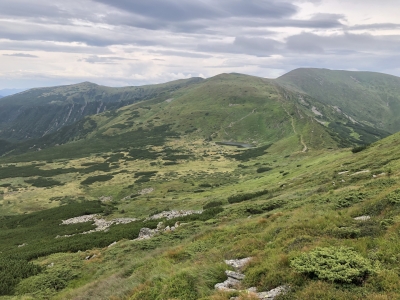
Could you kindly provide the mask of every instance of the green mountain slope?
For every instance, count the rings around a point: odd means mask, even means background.
[[[33,89],[14,95],[2,98],[0,102],[0,139],[7,139],[13,141],[24,140],[34,138],[38,138],[49,133],[54,132],[65,126],[80,120],[86,116],[93,115],[109,110],[116,109],[123,106],[140,101],[157,97],[168,96],[168,94],[179,89],[201,82],[202,78],[194,78],[186,80],[180,80],[163,84],[138,87],[133,87],[113,88],[102,86],[87,82],[79,84],[66,86]]]
[[[367,125],[394,133],[400,130],[400,78],[393,76],[379,73],[367,72],[336,71],[324,69],[309,69],[306,68],[294,70],[275,80],[281,85],[291,89],[305,93],[324,103],[332,106],[345,114],[352,123],[358,123]]]
[[[363,125],[348,124],[347,118],[333,108],[303,94],[291,91],[276,85],[274,81],[240,74],[223,74],[137,104],[131,105],[83,119],[74,124],[62,128],[57,132],[43,137],[15,144],[0,144],[0,154],[20,154],[25,152],[38,152],[33,157],[59,157],[84,156],[94,153],[117,150],[128,147],[141,148],[151,141],[152,145],[164,144],[166,138],[179,137],[187,139],[220,142],[238,142],[255,146],[271,144],[289,154],[294,152],[370,143],[388,135],[386,132]],[[32,153],[26,157],[32,159]],[[57,145],[57,149],[50,148]]]
[[[0,264],[7,272],[0,272],[0,292],[6,300],[12,297],[30,299],[162,299],[229,299],[242,293],[216,291],[213,286],[227,279],[225,270],[232,270],[223,260],[252,257],[252,261],[241,270],[245,276],[240,289],[255,287],[261,292],[288,284],[291,290],[280,299],[395,299],[400,298],[398,266],[398,234],[400,223],[399,189],[400,135],[396,134],[379,141],[360,152],[354,153],[348,149],[313,148],[303,153],[298,134],[285,135],[272,145],[250,149],[239,149],[204,140],[205,133],[199,129],[183,135],[177,121],[164,128],[158,123],[168,106],[171,112],[178,109],[171,104],[191,100],[182,95],[171,102],[157,100],[128,106],[116,112],[107,112],[94,117],[98,125],[97,130],[88,132],[86,145],[78,141],[36,152],[10,160],[6,157],[0,160]],[[96,228],[92,221],[61,226],[62,220],[97,213],[100,218],[113,223],[107,230],[81,234]],[[204,213],[169,219],[144,220],[162,211],[204,209]],[[136,240],[142,227],[156,229],[160,221],[171,228],[178,220],[181,224],[174,230],[165,230],[148,239]],[[74,156],[74,144],[81,146],[104,142],[95,154],[79,157]],[[206,83],[198,92],[209,90],[214,94],[215,85],[221,85],[230,75],[224,75]],[[122,127],[129,113],[136,124]],[[223,117],[222,108],[215,104],[209,112],[218,112]],[[126,224],[116,224],[122,218],[137,218]],[[64,147],[65,154],[51,158],[51,151],[57,153]],[[253,105],[253,95],[245,101],[245,106]],[[142,127],[142,136],[131,136],[140,131],[137,126]],[[196,124],[205,124],[200,115]],[[246,78],[235,77],[235,81],[246,81]],[[133,148],[135,139],[141,148]],[[196,111],[204,111],[204,107],[198,106]],[[265,90],[272,88],[268,81]],[[276,105],[277,112],[285,113]],[[242,297],[251,297],[245,291]],[[322,131],[327,128],[318,123]],[[290,106],[284,106],[290,114]]]

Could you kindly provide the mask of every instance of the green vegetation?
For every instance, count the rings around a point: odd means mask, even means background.
[[[232,204],[233,203],[237,203],[253,199],[269,193],[269,191],[267,190],[261,190],[263,191],[259,191],[251,193],[237,194],[232,195],[228,197],[228,202]]]
[[[354,123],[335,108],[299,91],[285,89],[272,81],[238,74],[223,74],[194,84],[186,84],[167,91],[145,101],[89,117],[40,139],[12,145],[9,153],[0,159],[0,276],[1,299],[203,299],[226,300],[232,297],[252,297],[238,292],[215,291],[214,285],[226,280],[224,260],[253,257],[243,270],[242,290],[255,286],[260,293],[286,284],[292,288],[279,299],[400,299],[399,276],[400,177],[399,134],[387,137],[353,154],[350,149],[377,140],[383,133],[370,124]],[[61,226],[63,220],[95,213],[111,225],[104,231],[98,231],[92,221]],[[150,216],[166,211],[170,214],[202,210],[204,212],[154,220]],[[159,229],[152,238],[136,240],[143,228]],[[229,146],[238,143],[218,141],[240,141],[255,148],[246,149]]]
[[[89,177],[80,183],[83,185],[88,185],[92,184],[96,182],[102,182],[111,180],[114,176],[112,175],[96,175],[98,176],[93,176]]]
[[[363,257],[351,248],[346,248],[342,247],[338,248],[334,247],[330,247],[326,248],[317,248],[291,260],[291,266],[297,271],[303,273],[312,278],[316,278],[332,282],[347,283],[356,283],[361,284],[371,274],[375,272],[375,270],[369,260]]]

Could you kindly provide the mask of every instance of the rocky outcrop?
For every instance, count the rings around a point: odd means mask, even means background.
[[[87,234],[100,231],[107,231],[111,225],[126,224],[133,222],[138,220],[139,219],[131,218],[118,218],[108,221],[104,219],[100,218],[100,216],[96,214],[91,214],[93,215],[86,215],[72,218],[65,220],[64,219],[60,225],[78,224],[79,223],[93,222],[96,227],[95,229],[81,233],[79,234]],[[66,237],[70,237],[75,235],[65,235],[63,236],[58,236],[55,238]]]
[[[233,260],[225,260],[225,263],[233,267],[235,271],[228,270],[224,272],[227,276],[229,278],[222,283],[218,283],[215,285],[215,289],[223,291],[232,292],[238,291],[248,293],[246,294],[251,294],[261,300],[272,300],[276,298],[279,294],[285,293],[289,290],[289,286],[280,286],[276,288],[269,291],[263,292],[257,292],[257,290],[254,286],[245,290],[240,290],[241,281],[245,278],[245,275],[241,273],[241,270],[250,262],[252,258],[248,257],[243,259]],[[239,300],[239,297],[233,297],[229,300]]]
[[[354,220],[359,221],[367,221],[371,219],[371,217],[366,215],[362,216],[361,216],[354,218]]]
[[[170,211],[164,211],[160,213],[156,214],[145,219],[145,221],[151,220],[155,220],[165,218],[168,220],[184,216],[186,216],[194,214],[202,214],[203,211],[201,210],[197,211],[191,210],[186,211],[184,210],[175,211],[177,210],[174,210]]]
[[[134,239],[135,240],[143,240],[152,238],[155,235],[160,233],[165,232],[173,231],[180,226],[180,222],[176,222],[174,226],[170,227],[171,226],[164,226],[164,224],[163,222],[159,222],[156,229],[145,228],[141,228],[140,232],[139,233],[138,238]]]

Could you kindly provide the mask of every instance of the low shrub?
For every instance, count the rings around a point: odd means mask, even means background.
[[[261,167],[256,170],[258,174],[259,173],[262,173],[272,170],[272,168],[268,167]]]
[[[345,283],[353,283],[360,284],[371,274],[375,273],[375,270],[369,260],[363,257],[351,248],[343,247],[327,247],[325,248],[317,248],[307,253],[305,253],[291,260],[290,264],[296,271],[304,274],[312,278],[317,278],[321,280],[325,280],[330,282]]]
[[[114,176],[112,175],[100,175],[96,176],[93,176],[89,177],[80,183],[83,185],[88,185],[92,184],[96,182],[103,182],[111,180]]]
[[[357,146],[351,149],[353,150],[350,150],[354,153],[357,153],[362,151],[368,148],[369,145],[360,145],[362,146]]]
[[[220,201],[212,201],[210,202],[209,202],[203,206],[204,211],[206,209],[208,209],[210,208],[222,206],[223,203]]]
[[[258,197],[269,193],[269,191],[267,190],[261,190],[263,191],[259,191],[251,193],[238,194],[232,195],[228,197],[228,202],[232,204],[233,203],[237,203],[253,199]]]

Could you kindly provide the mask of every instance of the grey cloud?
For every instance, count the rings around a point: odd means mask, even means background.
[[[115,64],[119,61],[130,60],[135,60],[133,59],[128,59],[121,57],[119,57],[103,56],[92,55],[88,57],[80,60],[88,63],[97,64]]]
[[[208,58],[212,57],[212,55],[199,53],[185,51],[167,50],[149,50],[148,52],[152,54],[157,54],[171,56],[183,57],[200,58]]]
[[[0,49],[5,50],[30,51],[58,52],[63,53],[90,53],[107,54],[111,51],[103,47],[93,47],[82,45],[72,45],[70,44],[66,45],[62,45],[51,42],[45,41],[0,41]]]
[[[245,54],[258,56],[263,57],[268,56],[275,53],[285,46],[280,42],[272,39],[266,38],[256,38],[240,37],[236,37],[232,43],[220,42],[206,43],[198,45],[198,50],[206,52],[210,51],[211,52],[229,53],[240,54]]]
[[[38,17],[42,18],[44,17],[51,16],[55,19],[67,14],[65,12],[52,2],[48,1],[37,1],[33,2],[28,0],[4,0],[0,2],[0,15],[11,17],[9,16],[18,17],[30,17],[28,18]]]
[[[24,53],[14,53],[12,54],[3,54],[3,56],[11,56],[18,57],[33,58],[38,58],[38,56]]]
[[[126,0],[116,0],[112,1],[104,0],[94,0],[94,1],[118,8],[124,11],[128,11],[134,14],[147,17],[158,21],[181,22],[189,21],[197,19],[201,19],[208,20],[242,16],[279,18],[291,16],[297,12],[298,8],[292,4],[287,2],[277,1],[241,0],[200,1],[182,0],[155,0],[151,1],[145,0],[138,0],[134,1]]]
[[[287,49],[290,51],[312,53],[324,53],[346,54],[348,51],[361,53],[364,52],[373,52],[380,51],[384,52],[393,51],[400,51],[400,36],[375,36],[368,34],[354,34],[348,33],[325,36],[318,35],[311,33],[301,33],[287,38]]]
[[[375,23],[371,24],[367,24],[350,26],[345,29],[352,30],[387,30],[398,29],[400,28],[400,24],[394,23]]]
[[[138,38],[129,31],[124,31],[122,27],[118,32],[100,28],[92,27],[86,28],[82,28],[70,26],[57,27],[40,24],[30,24],[27,26],[20,24],[2,20],[0,20],[0,39],[5,39],[21,41],[28,40],[62,42],[70,43],[74,42],[83,43],[92,46],[102,47],[112,45],[134,44],[147,46],[159,44],[162,41],[149,37],[148,39]]]

